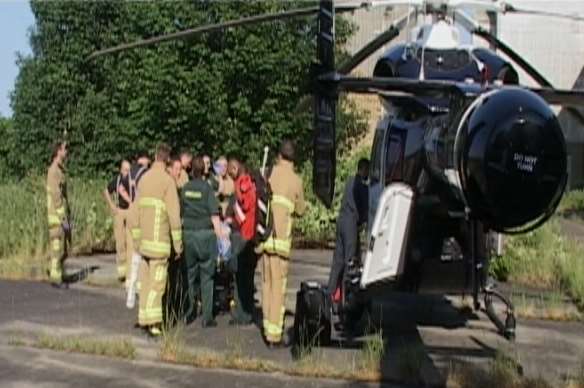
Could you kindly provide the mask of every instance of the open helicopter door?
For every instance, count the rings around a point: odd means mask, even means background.
[[[414,195],[411,187],[401,183],[392,183],[386,187],[381,196],[374,220],[369,241],[369,247],[365,259],[361,282],[361,287],[364,288],[373,283],[384,280],[393,280],[404,272],[405,256],[408,239],[408,235]]]

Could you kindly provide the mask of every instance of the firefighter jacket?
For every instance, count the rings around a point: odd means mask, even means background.
[[[63,169],[57,162],[53,162],[49,168],[47,176],[47,201],[48,223],[49,228],[53,228],[60,227],[63,223],[67,222],[67,203],[66,188]]]
[[[155,162],[150,170],[145,173],[138,185],[138,192],[133,209],[134,213],[130,218],[131,229],[133,238],[139,253],[145,257],[155,259],[162,259],[170,257],[171,247],[171,238],[177,255],[181,254],[183,249],[179,202],[176,184],[172,178],[166,171],[164,163],[160,162]]]
[[[272,193],[271,205],[272,209],[274,228],[272,234],[266,241],[263,246],[265,252],[278,255],[289,259],[292,243],[293,215],[301,216],[305,212],[304,192],[301,178],[294,172],[294,165],[290,162],[285,160],[281,160],[273,167],[269,181]]]

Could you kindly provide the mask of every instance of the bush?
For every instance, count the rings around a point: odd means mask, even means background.
[[[0,258],[20,257],[25,258],[38,258],[46,255],[48,234],[47,226],[45,177],[34,176],[18,181],[10,182],[0,185],[0,200],[3,205],[0,209]],[[91,253],[96,250],[113,250],[114,246],[112,231],[114,226],[107,205],[101,195],[106,183],[100,180],[91,180],[71,179],[68,181],[71,213],[71,220],[73,231],[71,252],[77,254]]]

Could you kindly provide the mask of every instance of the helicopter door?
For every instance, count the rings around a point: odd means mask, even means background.
[[[386,187],[381,196],[372,227],[368,250],[366,254],[361,282],[361,287],[364,288],[373,283],[384,280],[394,280],[403,273],[405,264],[405,256],[407,245],[409,224],[413,201],[413,191],[411,187],[402,183],[393,183]]]

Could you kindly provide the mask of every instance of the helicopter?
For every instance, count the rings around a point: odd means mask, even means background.
[[[335,314],[342,330],[361,318],[371,300],[370,291],[381,287],[392,292],[471,293],[475,309],[481,308],[480,297],[484,296],[485,311],[502,335],[511,340],[515,337],[516,321],[512,302],[498,291],[488,277],[488,267],[491,257],[489,240],[490,232],[509,234],[525,233],[545,223],[554,212],[565,190],[568,176],[566,143],[560,125],[550,105],[573,107],[584,105],[584,91],[555,89],[540,73],[510,47],[482,27],[466,11],[470,9],[490,13],[536,14],[582,21],[578,16],[527,10],[496,0],[386,0],[364,2],[320,0],[318,5],[207,25],[96,51],[88,59],[234,27],[313,15],[317,16],[317,45],[316,60],[310,70],[313,88],[313,192],[327,207],[332,205],[336,168],[336,105],[341,93],[366,93],[378,95],[385,109],[376,129],[371,154],[369,223],[367,247],[364,257],[356,257],[345,269],[342,285],[342,304],[334,314],[324,287],[317,282],[304,281],[297,296],[294,337],[308,339],[311,343],[326,344],[330,339]],[[337,67],[335,63],[335,14],[359,9],[404,6],[408,12]],[[377,61],[372,77],[354,77],[349,74],[368,57],[397,38],[410,21],[425,18],[414,40],[392,46]],[[463,25],[468,33],[483,39],[510,60],[487,48],[461,44],[457,23]],[[539,84],[538,88],[522,87],[514,65],[518,66]],[[499,299],[506,307],[504,319],[495,310],[494,299]],[[426,290],[424,286],[437,280],[445,281]]]

